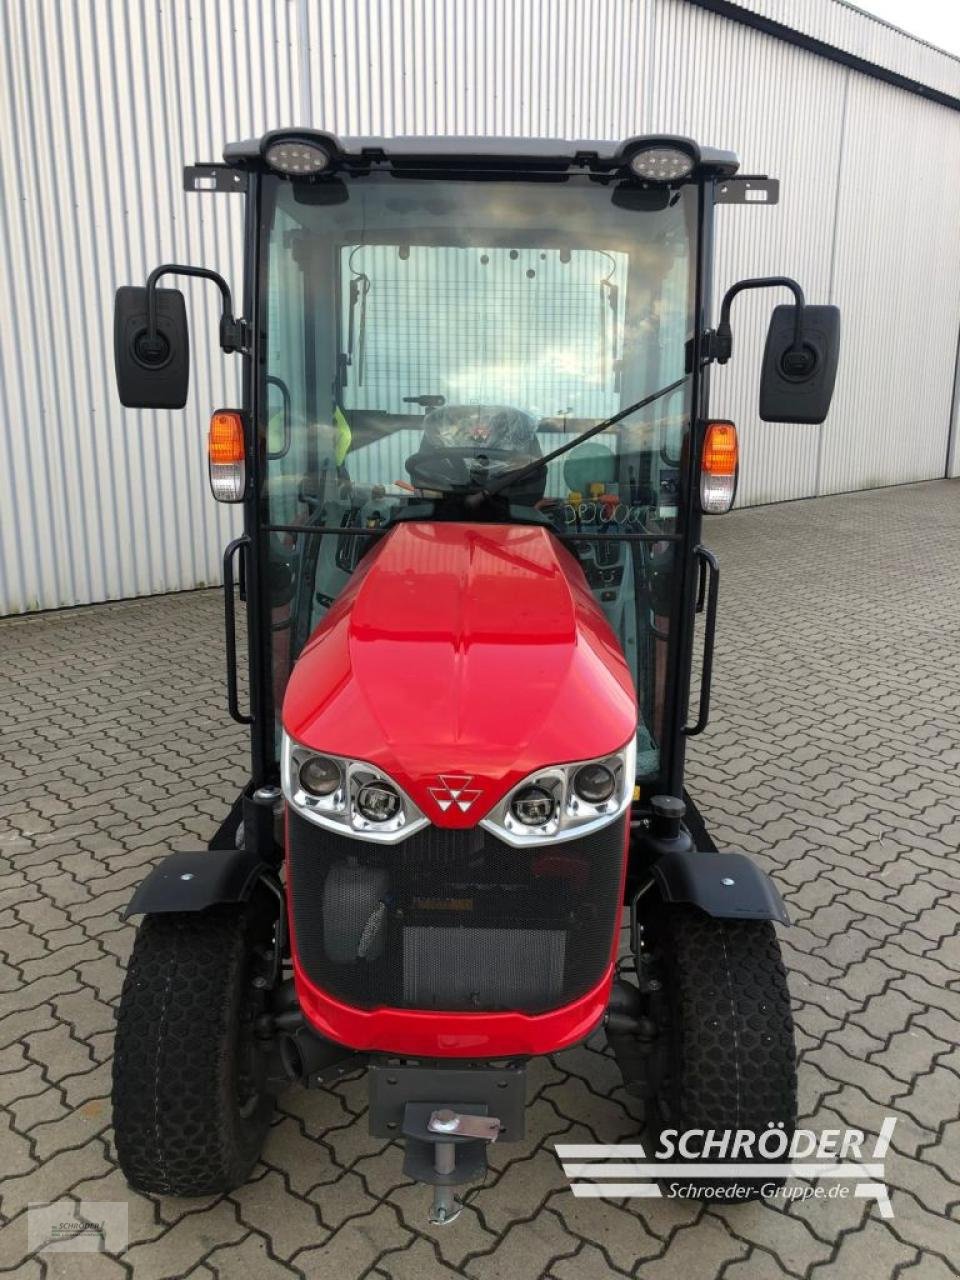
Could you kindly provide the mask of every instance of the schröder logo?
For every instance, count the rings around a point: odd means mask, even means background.
[[[790,1135],[780,1125],[761,1130],[664,1129],[650,1158],[641,1144],[554,1144],[575,1196],[591,1198],[658,1197],[730,1200],[746,1199],[759,1193],[768,1198],[795,1199],[839,1199],[851,1196],[876,1200],[881,1218],[894,1217],[883,1167],[896,1122],[896,1117],[886,1117],[871,1153],[864,1155],[867,1137],[860,1129],[824,1130],[797,1129]],[[835,1180],[831,1186],[782,1185],[784,1178],[810,1183],[821,1179]]]

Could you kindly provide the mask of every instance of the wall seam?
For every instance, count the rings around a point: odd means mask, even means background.
[[[960,327],[958,327],[958,336],[954,370],[953,391],[952,389],[950,416],[948,425],[947,444],[944,475],[946,479],[952,478],[952,473],[957,443],[958,429],[960,425]]]
[[[310,63],[309,17],[307,8],[308,0],[294,0],[297,6],[299,57],[299,98],[299,111],[302,126],[311,125],[312,109],[312,83]]]
[[[835,183],[833,221],[828,282],[828,303],[834,304],[836,285],[837,252],[843,168],[847,129],[848,107],[852,69],[848,68],[845,76],[841,111],[840,132]],[[818,428],[817,455],[815,477],[815,496],[823,496],[822,479],[826,423],[821,423]]]

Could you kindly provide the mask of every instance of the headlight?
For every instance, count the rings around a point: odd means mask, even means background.
[[[636,779],[636,742],[632,740],[618,752],[599,759],[545,767],[528,776],[503,799],[480,824],[511,845],[518,846],[538,845],[577,838],[608,825],[622,815],[631,803]]]
[[[339,789],[343,781],[342,771],[337,761],[325,756],[310,755],[301,764],[298,771],[299,783],[303,790],[312,796],[319,797],[331,795]]]
[[[510,807],[511,814],[523,825],[529,827],[542,826],[551,820],[557,810],[557,797],[551,790],[539,785],[526,786],[515,792]]]
[[[316,752],[296,742],[284,733],[282,749],[282,785],[285,798],[293,810],[315,824],[341,834],[383,843],[396,843],[426,826],[429,820],[399,786],[379,769],[365,762]]]
[[[395,818],[402,808],[402,800],[397,790],[388,783],[376,781],[363,784],[357,794],[357,809],[363,817],[378,824],[387,822]]]
[[[582,766],[573,776],[573,790],[575,795],[586,803],[597,805],[608,801],[616,792],[616,774],[606,763],[593,763]]]

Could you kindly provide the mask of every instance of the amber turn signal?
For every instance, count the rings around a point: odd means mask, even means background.
[[[235,410],[218,410],[212,415],[208,436],[208,454],[210,486],[215,499],[222,502],[238,502],[243,500],[246,488],[246,459],[244,426],[241,414]]]
[[[702,448],[700,483],[700,509],[707,514],[721,514],[731,510],[736,494],[739,465],[739,450],[736,426],[731,421],[711,421],[707,425]]]

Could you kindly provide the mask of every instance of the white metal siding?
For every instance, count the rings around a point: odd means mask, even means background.
[[[934,104],[853,72],[850,83],[844,159],[838,196],[835,293],[843,309],[843,370],[834,407],[824,427],[821,492],[830,493],[944,476],[960,312],[960,114],[952,117],[954,133],[940,128],[944,111]],[[901,157],[909,174],[878,183],[892,156]]]
[[[810,301],[829,301],[832,236],[846,69],[678,0],[663,0],[655,10],[650,66],[652,128],[683,131],[739,153],[745,172],[774,174],[781,179],[781,202],[777,207],[718,206],[714,279],[716,306],[725,288],[741,277],[785,273],[800,280]],[[762,424],[757,417],[760,358],[772,304],[789,300],[789,295],[758,291],[739,295],[733,306],[734,359],[712,373],[712,410],[739,423],[742,447],[740,506],[813,495],[817,491],[818,427]],[[798,103],[817,103],[818,127],[815,134],[797,126]],[[701,57],[704,48],[712,50],[709,61]]]
[[[735,361],[716,376],[715,408],[742,423],[745,454],[741,502],[754,503],[943,473],[960,308],[958,227],[960,116],[678,0],[159,0],[1,0],[0,28],[0,614],[171,590],[219,580],[220,553],[238,520],[207,495],[203,437],[210,408],[236,399],[238,362],[218,352],[215,293],[209,285],[185,282],[193,336],[191,397],[185,413],[121,411],[113,387],[112,296],[120,283],[142,282],[151,266],[173,259],[207,264],[227,274],[240,307],[241,199],[183,194],[181,165],[219,157],[223,143],[283,123],[308,123],[350,133],[474,133],[612,137],[657,129],[683,131],[740,153],[746,171],[768,171],[783,179],[778,209],[720,208],[716,276],[720,288],[744,274],[787,271],[801,279],[812,301],[835,300],[844,311],[844,350],[836,407],[825,429],[759,425],[755,418],[758,357],[771,298],[746,295],[734,304]],[[954,93],[958,63],[830,0],[802,6],[804,30]],[[785,22],[776,0],[743,0]]]
[[[842,0],[731,0],[737,7],[770,19],[876,65],[953,96],[960,96],[960,59],[917,39],[905,36],[903,31]],[[952,0],[942,0],[945,11],[951,7]]]

